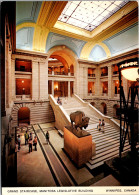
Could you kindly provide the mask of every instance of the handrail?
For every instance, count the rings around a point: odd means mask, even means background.
[[[57,129],[59,129],[63,130],[65,128],[63,127],[71,124],[69,115],[66,113],[62,106],[61,106],[56,102],[55,98],[51,95],[49,95],[50,103],[53,109],[55,116],[55,125]]]
[[[94,110],[92,111],[96,113],[95,114],[97,117],[105,120],[105,122],[107,122],[113,126],[115,128],[119,130],[120,126],[120,124],[115,121],[112,117],[106,116],[93,106],[88,102],[83,101],[78,95],[74,94],[74,96],[79,102],[83,104],[83,106],[86,106],[90,108],[88,109]]]

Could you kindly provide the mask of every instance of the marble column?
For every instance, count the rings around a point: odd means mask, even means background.
[[[39,71],[40,67],[38,66],[40,66],[37,60],[33,60],[35,61],[32,61],[32,100],[38,100],[40,95],[39,82],[39,78],[40,74]]]
[[[54,98],[54,81],[52,79],[52,94]]]
[[[128,85],[128,80],[126,79],[122,76],[122,80],[123,88],[126,100],[127,100],[129,88]]]
[[[16,98],[16,86],[15,73],[15,60],[13,57],[11,60],[11,76],[12,82],[11,80],[12,86],[11,92],[12,94],[12,100],[13,102]]]
[[[68,97],[70,97],[70,81],[68,81]]]
[[[108,97],[111,98],[112,96],[113,91],[112,88],[112,65],[108,65]]]
[[[39,62],[40,66],[40,75],[39,77],[40,81],[39,85],[40,83],[39,87],[40,85],[39,89],[40,87],[40,95],[39,99],[41,100],[46,99],[48,99],[48,62],[45,61],[47,60],[42,59],[41,58]]]
[[[96,77],[95,86],[95,96],[100,96],[98,95],[102,94],[101,84],[100,79],[100,68],[98,67],[96,67],[95,73]]]

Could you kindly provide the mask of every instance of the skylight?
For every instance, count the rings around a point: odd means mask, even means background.
[[[64,9],[62,13],[58,19],[59,21],[64,22],[68,24],[76,26],[86,30],[91,31],[101,24],[102,23],[120,9],[127,3],[130,1],[128,0],[124,0],[126,1],[69,1]]]

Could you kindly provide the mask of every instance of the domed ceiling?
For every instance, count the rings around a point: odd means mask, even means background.
[[[78,58],[90,60],[95,61],[100,61],[109,57],[114,56],[133,49],[138,48],[138,3],[135,1],[131,1],[125,0],[127,1],[41,1],[26,1],[22,2],[18,1],[16,3],[16,48],[19,49],[31,51],[35,51],[47,53],[50,49],[56,46],[64,45],[70,49],[76,54]]]

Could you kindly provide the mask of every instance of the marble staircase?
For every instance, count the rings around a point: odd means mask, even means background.
[[[92,141],[95,142],[96,146],[96,155],[91,157],[93,158],[85,164],[90,170],[92,170],[104,164],[105,161],[119,155],[119,144],[120,132],[113,126],[107,122],[105,122],[104,134],[102,131],[98,131],[97,128],[98,123],[99,119],[98,116],[95,115],[95,112],[83,103],[76,98],[72,97],[72,98],[67,99],[66,103],[64,103],[64,100],[62,105],[67,114],[70,115],[70,113],[79,110],[84,112],[86,116],[90,117],[89,125],[88,126],[86,130],[88,132],[92,135]],[[129,141],[127,140],[126,139],[124,151],[126,151],[130,149]],[[102,119],[101,115],[100,118]]]

